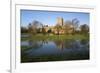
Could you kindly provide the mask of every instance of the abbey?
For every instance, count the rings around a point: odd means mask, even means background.
[[[74,25],[78,24],[78,20],[76,19],[74,19],[70,21],[67,20],[66,22],[62,17],[57,17],[56,22],[54,25],[55,26],[49,26],[49,24],[42,24],[41,22],[37,21],[33,21],[33,22],[29,24],[29,29],[30,27],[33,31],[33,33],[39,32],[40,33],[45,33],[58,34],[58,35],[61,34],[70,34],[74,33],[75,29],[76,29]]]

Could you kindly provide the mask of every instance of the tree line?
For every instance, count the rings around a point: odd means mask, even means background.
[[[62,26],[59,24],[57,24],[51,28],[50,29],[48,25],[45,25],[40,22],[35,20],[31,23],[29,23],[27,27],[22,27],[21,25],[21,33],[27,33],[34,34],[34,35],[39,33],[46,34],[51,34],[49,33],[54,34],[54,31],[51,29],[54,29],[58,35],[59,35],[62,30],[62,34],[64,31],[64,34],[74,34],[78,33],[81,34],[85,34],[89,33],[89,25],[85,24],[81,24],[81,26],[79,21],[76,17],[75,19],[73,19],[70,21],[65,21],[63,26]],[[45,29],[48,28],[48,30]]]

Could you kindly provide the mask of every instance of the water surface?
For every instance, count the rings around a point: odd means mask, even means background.
[[[36,41],[32,40],[21,41],[21,62],[36,62],[51,61],[57,61],[72,60],[85,60],[89,59],[89,41],[87,40],[74,40],[68,39],[70,40],[57,40],[53,41],[47,40]]]

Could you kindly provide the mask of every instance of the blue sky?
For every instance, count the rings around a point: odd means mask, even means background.
[[[46,11],[32,10],[22,10],[20,11],[21,17],[20,15],[21,21],[21,26],[26,26],[33,21],[36,20],[46,25],[48,24],[49,26],[53,26],[57,23],[56,22],[57,17],[61,17],[65,20],[64,21],[68,20],[72,20],[72,19],[76,18],[80,21],[80,25],[84,24],[88,24],[89,26],[89,13],[75,12],[64,12],[58,11],[60,12],[52,11]]]

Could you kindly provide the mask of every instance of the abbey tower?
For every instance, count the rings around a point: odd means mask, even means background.
[[[59,17],[58,17],[57,18],[57,25],[59,25],[63,26],[63,21],[64,23],[63,18]]]

